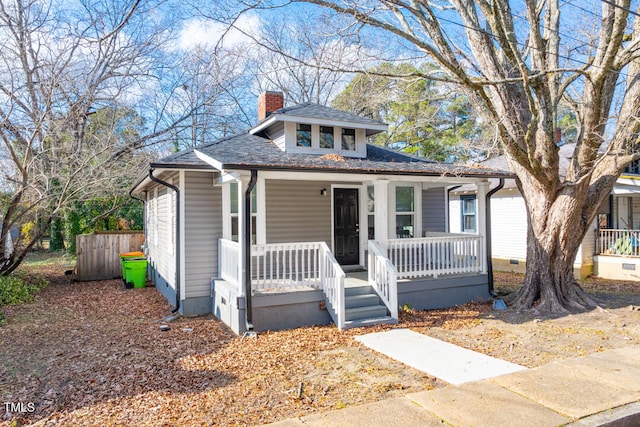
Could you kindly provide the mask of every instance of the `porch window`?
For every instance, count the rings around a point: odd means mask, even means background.
[[[368,235],[368,240],[375,240],[375,210],[374,187],[369,185],[367,188],[367,209],[368,215],[367,219]]]
[[[476,195],[462,195],[460,201],[461,199],[461,232],[476,233]]]
[[[414,187],[396,187],[396,234],[398,238],[410,238],[414,237],[414,218],[415,214],[414,207]]]
[[[327,149],[334,149],[334,128],[327,126],[320,126],[319,129],[320,133],[319,140],[320,148]]]
[[[238,182],[230,182],[230,197],[231,219],[231,229],[232,241],[237,242],[239,233],[239,219],[238,210],[239,206],[238,199]],[[251,217],[252,225],[252,234],[251,238],[254,245],[256,242],[256,232],[257,210],[257,200],[256,189],[254,188],[251,194],[251,205],[252,211]]]
[[[348,150],[352,151],[356,149],[355,134],[355,129],[349,128],[342,128],[342,139],[341,146],[343,150]]]
[[[309,124],[302,124],[298,123],[296,129],[296,145],[299,147],[311,147],[312,141],[312,126]]]

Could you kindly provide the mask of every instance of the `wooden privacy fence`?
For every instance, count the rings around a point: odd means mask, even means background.
[[[98,280],[104,280],[122,277],[120,253],[124,253],[136,251],[140,251],[145,239],[143,232],[137,231],[121,231],[116,232],[96,232],[92,234],[80,235],[76,236],[76,246],[77,262],[76,269],[77,280],[81,281]]]

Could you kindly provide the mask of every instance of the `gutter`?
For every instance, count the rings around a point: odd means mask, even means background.
[[[497,186],[489,191],[486,195],[486,202],[485,207],[486,213],[486,228],[487,232],[486,239],[486,249],[488,281],[488,286],[489,292],[493,297],[497,296],[494,290],[494,280],[492,264],[492,253],[491,230],[491,217],[490,200],[491,196],[504,187],[505,178],[500,178]]]
[[[151,180],[155,182],[171,189],[176,193],[176,227],[175,234],[176,236],[175,247],[176,260],[175,273],[176,297],[175,306],[171,313],[175,313],[179,310],[180,306],[181,289],[180,282],[180,237],[180,226],[181,222],[180,213],[180,192],[177,186],[168,183],[152,175],[154,170],[155,169],[151,168],[148,175]]]
[[[251,194],[256,184],[258,171],[254,169],[251,172],[251,177],[244,195],[244,257],[245,274],[244,277],[245,299],[246,303],[245,318],[246,327],[247,331],[253,331],[252,316],[251,280],[251,239],[252,235],[251,224],[252,224],[251,217],[252,210],[251,201]]]

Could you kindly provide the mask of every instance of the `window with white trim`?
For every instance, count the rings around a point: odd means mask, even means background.
[[[396,234],[397,238],[413,238],[415,235],[415,213],[414,190],[414,186],[397,186],[395,190],[396,202]]]
[[[230,182],[230,194],[231,228],[231,240],[237,242],[239,233],[239,217],[238,212],[239,208],[238,197],[238,182]],[[252,211],[251,215],[252,227],[252,244],[256,243],[257,208],[257,195],[256,188],[254,188],[251,194],[251,207]]]
[[[367,211],[368,215],[367,220],[368,236],[368,240],[375,240],[375,207],[374,186],[367,186]]]
[[[356,130],[352,128],[342,128],[341,137],[341,146],[342,150],[346,150],[353,151],[356,149]]]
[[[468,233],[476,233],[476,195],[460,195],[461,207],[461,231]]]
[[[334,149],[334,128],[329,126],[319,126],[319,145],[321,149]]]
[[[296,123],[296,146],[301,147],[312,147],[312,127],[310,124]]]

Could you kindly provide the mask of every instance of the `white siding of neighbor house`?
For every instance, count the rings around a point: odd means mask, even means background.
[[[184,255],[185,263],[185,278],[183,298],[200,297],[210,297],[210,279],[217,276],[218,240],[222,234],[221,186],[214,187],[214,174],[210,172],[194,172],[186,171],[185,176],[184,197],[185,209],[184,227],[185,233],[185,251]]]
[[[491,197],[491,230],[492,236],[491,241],[492,255],[495,258],[526,260],[527,218],[526,207],[523,199],[516,190],[508,189],[499,191]]]
[[[422,211],[423,231],[446,232],[446,211],[445,207],[446,203],[446,191],[444,187],[434,188],[422,190]]]
[[[332,235],[331,224],[331,182],[301,181],[267,180],[265,184],[266,192],[266,243],[325,241],[331,248]],[[323,196],[319,193],[323,188],[327,188],[327,195]]]
[[[518,191],[511,189],[505,189],[499,191],[491,197],[491,234],[492,258],[526,260],[527,219],[524,201]],[[460,195],[452,193],[450,197],[449,207],[450,215],[450,233],[459,233],[461,229],[461,208]]]
[[[148,189],[147,224],[147,238],[148,256],[149,262],[153,264],[156,270],[167,282],[171,288],[175,290],[175,251],[169,249],[168,243],[175,237],[174,230],[176,218],[175,196],[173,190],[154,182]],[[176,186],[179,186],[179,174],[176,172],[159,175],[159,178]],[[174,201],[172,214],[169,215],[168,208],[171,200]]]
[[[597,219],[593,221],[585,235],[578,253],[576,256],[576,264],[593,264],[593,255],[595,251],[595,243],[597,227]]]

